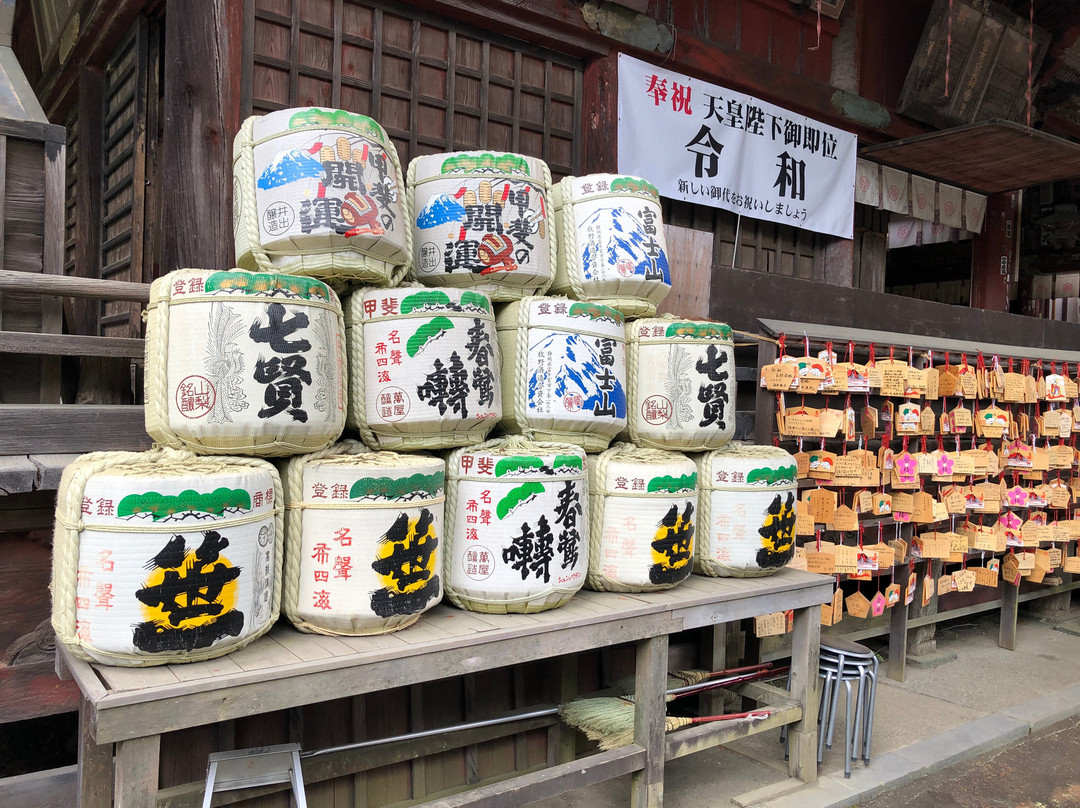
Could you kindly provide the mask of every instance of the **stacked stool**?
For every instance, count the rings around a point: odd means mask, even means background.
[[[823,749],[832,747],[841,683],[846,690],[845,735],[845,778],[851,777],[851,762],[857,758],[859,753],[857,744],[861,743],[861,755],[864,763],[870,764],[873,720],[878,670],[877,656],[864,645],[838,637],[821,637],[819,675],[823,680],[821,703],[819,716],[818,764],[822,761]],[[852,711],[853,684],[855,689],[855,707]]]

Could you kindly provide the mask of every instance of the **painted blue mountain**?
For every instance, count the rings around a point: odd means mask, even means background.
[[[297,149],[280,152],[273,162],[263,171],[258,180],[257,185],[259,189],[267,190],[291,183],[299,179],[323,176],[323,165],[310,155]]]
[[[586,236],[590,229],[596,227],[606,241],[599,246],[599,265],[614,267],[624,260],[634,267],[636,275],[644,276],[651,263],[643,245],[649,239],[640,222],[623,207],[600,209],[579,226],[579,241],[586,244],[583,256],[583,264],[586,278],[590,279],[594,248]],[[670,284],[669,266],[666,253],[662,248],[655,261],[663,274],[664,283]]]
[[[457,222],[464,218],[466,213],[464,206],[448,194],[440,194],[432,197],[416,217],[417,227],[424,229],[431,228],[451,222]]]
[[[554,388],[556,397],[560,399],[569,392],[578,392],[584,400],[583,411],[592,411],[595,405],[603,406],[603,395],[597,379],[604,369],[600,362],[600,354],[593,338],[572,334],[560,334],[556,333],[542,341],[535,350],[552,352],[555,358],[552,367],[555,373]],[[626,418],[626,395],[622,381],[616,378],[613,390],[607,391],[609,406],[614,404],[617,418]],[[550,385],[547,372],[537,370],[529,375],[528,401],[531,405],[536,399],[538,391]]]

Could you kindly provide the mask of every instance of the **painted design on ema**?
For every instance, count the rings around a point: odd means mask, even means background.
[[[697,472],[691,472],[691,473],[675,477],[668,475],[653,478],[648,482],[647,491],[650,493],[656,492],[677,493],[696,490],[697,486]]]
[[[534,348],[538,355],[549,354],[557,359],[557,366],[539,364],[529,373],[527,397],[529,406],[535,408],[543,390],[552,390],[556,400],[562,400],[569,394],[578,394],[582,402],[581,408],[595,415],[621,419],[626,417],[626,397],[623,382],[610,370],[615,363],[614,356],[615,338],[593,338],[571,333],[557,332],[551,334]]]
[[[207,326],[208,334],[203,364],[214,398],[209,410],[208,422],[215,423],[232,422],[232,414],[247,409],[249,405],[243,387],[244,355],[239,343],[246,327],[238,313],[223,302],[211,303]],[[185,412],[182,402],[180,412]]]
[[[207,277],[202,290],[207,293],[218,292],[240,292],[251,295],[328,301],[330,297],[329,288],[322,282],[304,277],[269,273],[227,272],[217,272]]]
[[[668,325],[665,332],[665,337],[683,337],[703,339],[714,339],[731,340],[733,332],[729,326],[722,323],[700,322],[676,322]]]
[[[531,182],[515,179],[482,179],[471,188],[472,183],[460,185],[454,192],[433,195],[415,217],[416,227],[421,230],[443,229],[432,234],[431,239],[445,240],[442,257],[443,270],[447,273],[459,271],[485,276],[497,272],[513,272],[530,262],[535,245],[530,239],[535,236],[542,240],[546,238],[546,203],[542,190]],[[431,254],[430,269],[437,267],[438,244],[434,240],[426,242],[422,250]],[[426,261],[421,268],[429,268]]]
[[[222,553],[229,545],[229,540],[216,531],[204,531],[201,545],[193,552],[188,550],[184,535],[174,535],[160,552],[146,563],[150,573],[143,587],[136,592],[144,620],[133,628],[133,646],[147,653],[187,651],[207,647],[227,636],[239,637],[243,629],[245,616],[236,608],[238,583],[241,568],[235,566]]]
[[[441,174],[496,171],[501,173],[529,175],[530,171],[528,163],[525,158],[512,154],[500,154],[485,153],[481,154],[462,154],[450,156],[443,161],[440,168]]]
[[[670,416],[667,422],[667,428],[672,430],[681,429],[695,417],[692,404],[693,392],[690,374],[693,363],[689,350],[673,344],[669,346],[669,358],[665,380],[665,391],[670,402]],[[645,417],[651,423],[655,420]]]
[[[757,551],[756,560],[758,567],[765,569],[781,567],[789,562],[794,553],[794,544],[796,513],[794,503],[794,494],[789,491],[785,502],[778,492],[765,512],[765,517],[759,532],[762,548]]]
[[[651,546],[651,559],[653,563],[649,572],[650,582],[658,585],[678,583],[690,573],[689,563],[693,547],[694,525],[692,518],[694,510],[694,504],[687,501],[681,515],[677,504],[672,504],[666,514],[660,521]]]
[[[133,519],[148,518],[155,522],[177,521],[191,517],[205,519],[252,510],[251,496],[247,490],[222,487],[211,492],[201,493],[194,490],[186,490],[176,495],[167,495],[152,491],[139,494],[130,494],[122,498],[117,508],[117,518]]]
[[[421,498],[432,498],[441,494],[444,484],[444,472],[438,471],[431,474],[418,473],[402,478],[393,478],[385,477],[373,478],[369,477],[357,479],[352,485],[349,492],[349,498],[357,500],[377,500],[381,499],[410,500]]]
[[[656,281],[670,285],[670,275],[667,255],[656,238],[658,232],[656,211],[647,205],[635,213],[622,206],[600,209],[578,224],[578,241],[585,246],[582,251],[582,269],[586,279],[602,278],[607,267],[613,267],[621,277],[639,276],[648,281]]]
[[[258,189],[268,191],[303,180],[318,180],[316,191],[300,202],[299,215],[300,229],[305,234],[318,230],[328,230],[346,238],[361,235],[381,236],[395,229],[399,191],[393,165],[385,149],[351,133],[338,131],[336,140],[331,144],[319,138],[328,138],[334,133],[322,131],[315,140],[303,147],[280,151],[256,180]],[[272,234],[291,227],[291,207],[288,216],[288,225],[282,227],[278,208],[289,208],[284,202],[269,205],[264,214],[263,228]],[[381,141],[381,132],[371,137]]]
[[[530,456],[513,456],[501,458],[496,462],[494,472],[496,477],[510,477],[536,473],[554,476],[560,473],[579,472],[583,471],[583,462],[581,457],[577,455],[555,455],[551,465],[547,465],[540,457]]]
[[[433,310],[447,310],[457,312],[472,310],[488,313],[492,311],[487,297],[479,293],[468,291],[462,292],[460,296],[460,303],[454,302],[447,293],[437,290],[427,290],[414,293],[402,298],[399,309],[402,315]]]
[[[792,464],[776,468],[766,467],[753,468],[746,476],[746,484],[751,485],[763,484],[767,486],[775,486],[796,483],[797,467]]]
[[[372,593],[370,603],[372,610],[382,618],[414,614],[424,609],[429,602],[437,598],[440,592],[440,578],[434,571],[436,550],[438,543],[432,512],[423,507],[417,517],[410,519],[406,513],[400,513],[380,542],[372,568],[378,575],[382,587]]]

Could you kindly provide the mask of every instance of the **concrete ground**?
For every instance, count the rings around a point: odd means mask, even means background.
[[[771,731],[719,748],[675,760],[666,765],[665,804],[669,808],[838,808],[853,805],[877,805],[870,798],[890,786],[909,782],[956,762],[1014,742],[1080,712],[1080,636],[1067,630],[1080,626],[1080,606],[1052,623],[1021,612],[1015,652],[997,647],[998,623],[996,611],[938,626],[938,652],[957,658],[938,667],[924,668],[909,664],[905,683],[895,682],[882,675],[879,682],[870,766],[855,763],[850,781],[843,776],[843,697],[834,748],[825,752],[819,781],[805,786],[787,778],[778,731]],[[629,776],[534,804],[542,808],[614,808],[628,805]],[[883,642],[867,641],[871,647],[880,647]]]

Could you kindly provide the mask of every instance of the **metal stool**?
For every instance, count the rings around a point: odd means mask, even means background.
[[[875,654],[865,646],[840,637],[827,636],[821,638],[821,661],[834,664],[837,668],[854,667],[861,673],[859,691],[863,699],[862,709],[866,712],[865,730],[863,734],[862,755],[864,763],[870,763],[874,707],[876,702],[876,690],[879,667],[879,663]],[[826,747],[831,749],[833,737],[834,719],[839,697],[838,688],[833,691],[831,702],[828,707],[829,718]],[[868,689],[865,680],[870,679]]]

